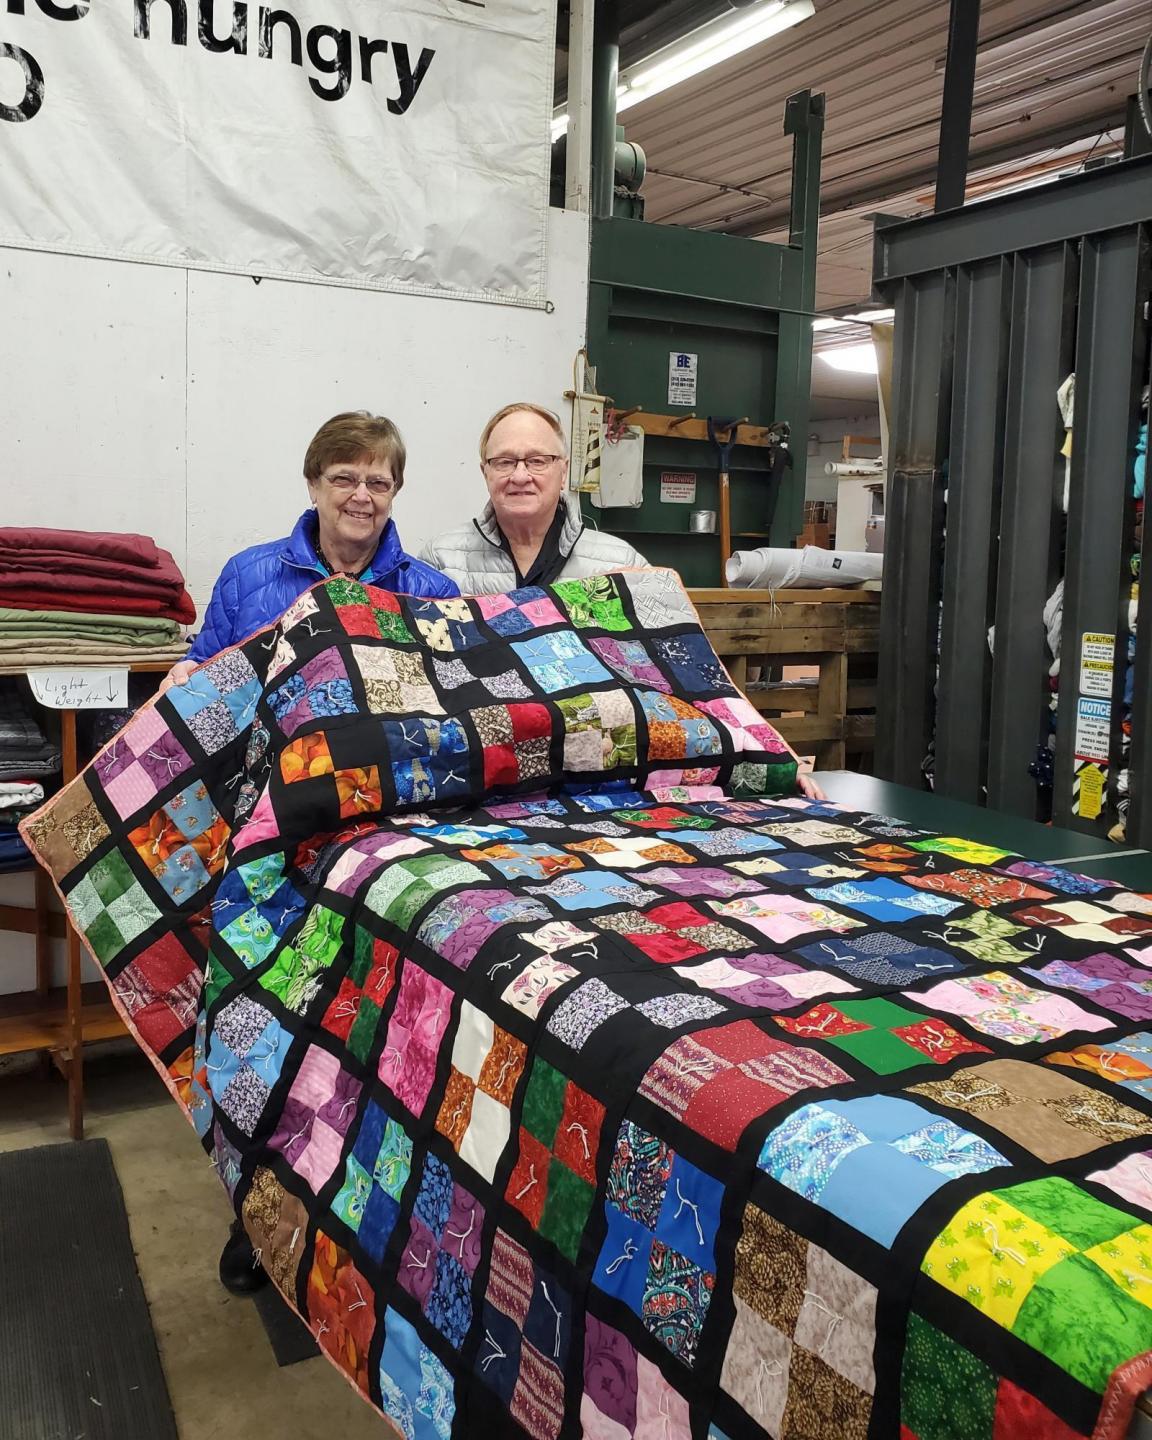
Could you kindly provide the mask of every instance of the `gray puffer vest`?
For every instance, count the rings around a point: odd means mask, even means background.
[[[500,535],[491,501],[478,519],[440,535],[423,547],[420,558],[455,582],[463,595],[506,593],[516,588],[514,560],[500,545]],[[586,528],[580,513],[578,496],[567,492],[560,498],[567,512],[558,547],[565,560],[559,579],[584,578],[623,568],[648,565],[646,560],[627,542],[615,536]]]

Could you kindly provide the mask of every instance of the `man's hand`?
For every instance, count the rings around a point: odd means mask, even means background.
[[[163,678],[158,689],[158,694],[163,695],[171,688],[176,685],[185,685],[197,667],[195,662],[185,660],[177,662]]]
[[[827,797],[815,780],[811,771],[800,770],[798,774],[798,784],[801,792],[806,798],[816,801],[824,801]]]

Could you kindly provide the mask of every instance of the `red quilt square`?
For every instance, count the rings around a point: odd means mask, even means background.
[[[535,1228],[539,1228],[547,1195],[550,1152],[525,1129],[520,1127],[520,1150],[517,1163],[508,1182],[506,1198]]]
[[[554,1153],[568,1168],[591,1184],[596,1184],[595,1161],[604,1114],[603,1106],[570,1081],[566,1088],[564,1106],[554,1143]]]
[[[699,1032],[694,1036],[695,1040],[717,1055],[735,1064],[745,1061],[760,1058],[777,1050],[790,1048],[782,1042],[771,1039],[751,1021],[742,1020],[729,1024]]]
[[[703,914],[693,906],[683,901],[676,901],[656,906],[644,912],[645,918],[672,930],[678,930],[690,927],[706,926],[715,918]]]
[[[363,991],[345,976],[322,1021],[323,1028],[346,1042],[357,1017],[359,1004]]]
[[[514,748],[510,745],[501,744],[485,747],[483,751],[485,784],[489,786],[497,784],[514,783],[519,779],[519,770]]]
[[[730,1151],[734,1151],[744,1131],[750,1123],[786,1098],[785,1094],[772,1086],[751,1078],[738,1069],[731,1067],[700,1088],[691,1099],[684,1116],[685,1123],[692,1129]]]
[[[628,935],[629,941],[652,960],[662,964],[675,964],[706,953],[708,949],[685,936],[674,933],[659,935],[641,933]]]
[[[370,585],[365,587],[371,603],[371,607],[399,615],[402,612],[398,598],[394,593]]]
[[[372,964],[364,983],[363,991],[366,997],[382,1008],[395,983],[399,954],[395,947],[380,939],[375,939],[373,946]]]
[[[938,1063],[945,1063],[954,1056],[969,1053],[991,1053],[986,1047],[966,1038],[945,1022],[933,1019],[925,1019],[914,1024],[893,1028],[892,1034]]]
[[[350,635],[379,637],[379,630],[371,606],[366,605],[349,605],[337,607],[338,616],[345,631]]]
[[[167,935],[157,941],[137,956],[134,965],[145,978],[156,993],[161,995],[177,988],[195,971],[201,968],[173,935]]]
[[[514,740],[517,742],[551,736],[551,719],[547,707],[538,703],[511,703],[506,706],[511,724]]]
[[[997,1389],[995,1413],[991,1440],[1087,1440],[1086,1436],[1064,1423],[1034,1396],[1020,1389],[1006,1379],[1002,1379]]]
[[[826,1039],[873,1030],[874,1026],[850,1018],[830,1004],[819,1004],[802,1014],[792,1018],[778,1017],[777,1022],[783,1028],[795,1034],[817,1038]]]

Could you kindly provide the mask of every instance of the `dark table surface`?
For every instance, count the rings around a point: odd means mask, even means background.
[[[1032,821],[848,771],[817,772],[817,779],[830,800],[874,813],[885,814],[928,829],[1010,849],[1029,859],[1057,863],[1085,874],[1111,879],[1137,890],[1152,890],[1152,852],[1113,844],[1102,839]]]

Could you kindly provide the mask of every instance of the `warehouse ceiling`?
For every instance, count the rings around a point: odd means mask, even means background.
[[[873,213],[916,214],[931,210],[949,17],[949,0],[815,0],[817,15],[685,84],[631,108],[623,118],[628,136],[646,149],[650,171],[644,187],[648,220],[776,240],[785,238],[790,190],[791,145],[781,132],[786,96],[803,88],[824,92],[827,98],[822,187],[818,307],[855,305],[869,296]],[[1067,171],[1118,151],[1127,98],[1134,91],[1140,53],[1152,27],[1150,0],[984,0],[975,87],[969,196]],[[725,0],[622,0],[622,64],[631,63],[703,22],[735,8]],[[567,5],[561,0],[561,42],[567,35]],[[561,49],[559,81],[563,90],[565,57]]]

